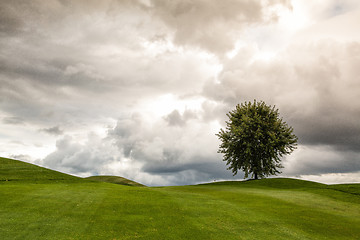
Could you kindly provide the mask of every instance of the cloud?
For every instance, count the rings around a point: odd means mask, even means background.
[[[278,107],[283,118],[293,127],[300,140],[300,149],[286,160],[285,174],[335,174],[337,168],[339,172],[359,171],[358,162],[360,129],[358,123],[360,116],[358,75],[360,67],[359,53],[360,49],[357,27],[359,22],[358,1],[348,0],[340,2],[336,0],[306,3],[297,0],[241,1],[189,0],[185,1],[139,0],[72,1],[42,0],[28,1],[17,0],[1,3],[0,10],[0,107],[2,132],[0,136],[1,153],[9,155],[28,155],[48,167],[83,176],[94,174],[114,174],[130,178],[151,185],[185,184],[222,179],[233,179],[217,151],[219,142],[215,135],[226,119],[226,115],[237,103],[259,99]],[[20,135],[25,146],[7,143],[18,140]]]
[[[199,183],[222,179],[233,179],[232,175],[226,168],[216,152],[214,145],[218,144],[216,137],[210,129],[210,125],[203,126],[197,119],[191,119],[193,123],[184,128],[167,125],[162,117],[152,124],[145,121],[146,116],[139,114],[134,114],[129,118],[119,120],[114,128],[109,129],[108,134],[104,137],[94,134],[90,134],[84,143],[77,143],[71,136],[65,136],[56,142],[56,150],[37,163],[45,166],[62,171],[82,176],[109,174],[124,176],[148,185],[179,185]],[[236,179],[242,176],[238,175]]]
[[[34,124],[56,125],[62,122],[70,123],[92,121],[94,112],[99,116],[109,117],[109,113],[115,114],[112,118],[118,118],[126,108],[131,109],[140,102],[171,92],[178,95],[200,94],[204,80],[214,75],[213,65],[217,64],[216,60],[205,57],[200,52],[184,51],[175,47],[167,40],[152,41],[158,34],[160,23],[152,18],[138,1],[106,1],[102,3],[75,1],[54,1],[44,4],[40,1],[29,2],[25,1],[15,1],[2,5],[11,17],[22,22],[21,31],[4,33],[0,39],[0,108],[8,115],[24,119],[28,122]]]
[[[194,180],[201,181],[200,175],[212,178],[209,174],[182,166],[182,161],[196,161],[194,146],[189,146],[188,136],[181,137],[182,128],[186,126],[195,133],[201,122],[195,128],[189,123],[197,118],[196,113],[191,110],[180,110],[170,106],[165,107],[179,114],[181,120],[168,113],[164,114],[164,104],[161,100],[154,102],[161,95],[171,95],[186,102],[201,94],[204,81],[214,76],[216,72],[217,58],[205,55],[202,51],[177,48],[168,38],[169,30],[141,4],[134,1],[106,2],[97,7],[87,1],[82,8],[79,2],[64,1],[60,2],[54,1],[44,5],[39,2],[18,2],[8,5],[13,8],[28,10],[11,13],[13,18],[25,19],[16,34],[10,31],[4,34],[0,40],[1,50],[0,107],[5,114],[26,120],[27,125],[37,131],[48,133],[56,147],[39,163],[45,166],[62,171],[83,176],[93,174],[112,173],[151,184],[158,184],[175,182],[190,183]],[[180,167],[172,173],[180,178],[175,178],[169,175],[168,170],[154,169],[159,160],[169,169],[174,165]],[[106,129],[114,119],[120,119],[116,127],[107,134]],[[143,115],[129,117],[129,111],[144,111]],[[181,153],[181,145],[192,151],[188,155]],[[59,126],[66,128],[66,136],[54,139],[64,132]],[[172,139],[171,132],[178,136],[178,142]],[[95,135],[85,136],[91,131],[97,131]],[[214,161],[213,155],[209,154],[210,161]],[[145,103],[149,104],[145,107],[141,107]]]
[[[8,5],[4,4],[3,3],[0,7],[0,31],[1,35],[0,36],[5,34],[5,33],[9,34],[10,33],[15,33],[20,29],[23,24],[23,23],[20,19],[16,17],[16,10]]]
[[[318,144],[331,145],[339,147],[347,147],[356,151],[360,142],[358,137],[360,130],[356,123],[360,116],[360,106],[357,100],[360,89],[356,76],[360,74],[358,66],[360,62],[355,53],[360,50],[360,44],[355,42],[345,43],[346,44],[323,40],[311,45],[300,46],[296,45],[289,47],[287,51],[279,54],[271,62],[260,60],[249,60],[244,64],[243,55],[234,58],[225,65],[219,79],[221,83],[209,83],[205,89],[208,96],[218,101],[225,101],[230,108],[239,102],[255,99],[264,100],[269,104],[275,105],[280,108],[280,112],[294,127],[296,132],[299,136],[301,144]]]
[[[189,110],[185,110],[183,114],[180,114],[178,110],[175,110],[171,112],[171,113],[164,117],[164,120],[171,126],[177,126],[181,127],[185,126],[186,122],[191,119],[196,118],[197,118],[197,116],[196,112]]]
[[[103,141],[103,139],[94,133],[91,133],[84,144],[77,143],[71,136],[65,136],[56,142],[56,150],[43,159],[40,163],[45,166],[62,171],[79,175],[96,175],[100,173],[103,166],[116,160],[119,155],[116,148],[113,148],[111,142],[107,141]]]
[[[22,161],[26,161],[30,162],[32,159],[32,157],[28,155],[21,154],[19,155],[10,155],[9,158],[18,160]]]
[[[55,135],[56,136],[61,135],[65,132],[62,130],[61,130],[59,126],[55,126],[53,127],[40,129],[39,131],[47,133],[51,135]]]
[[[263,100],[269,104],[277,106],[280,110],[280,114],[289,125],[293,126],[299,139],[300,149],[296,151],[287,163],[284,173],[289,174],[313,175],[317,174],[358,172],[360,168],[359,163],[360,128],[357,123],[360,118],[360,107],[358,99],[360,91],[360,86],[357,79],[360,73],[360,60],[357,56],[360,49],[359,37],[355,34],[351,34],[357,21],[358,15],[356,10],[331,19],[314,26],[299,34],[299,39],[295,40],[281,51],[268,58],[262,58],[260,49],[255,45],[238,50],[238,54],[224,63],[223,68],[216,81],[210,79],[204,88],[204,93],[209,99],[226,105],[229,111],[238,103],[255,99]],[[344,31],[340,26],[346,26]]]
[[[216,54],[221,55],[234,48],[237,37],[244,28],[252,24],[267,23],[276,19],[276,11],[268,11],[275,6],[282,6],[285,8],[291,8],[289,1],[249,1],[227,0],[225,1],[207,0],[167,1],[159,0],[153,0],[148,10],[156,17],[160,18],[174,33],[174,43],[183,46],[190,46],[199,47]]]
[[[298,32],[294,37],[293,41],[302,44],[307,43],[324,39],[335,39],[340,42],[345,42],[358,41],[360,38],[360,34],[356,31],[354,31],[354,23],[360,21],[360,11],[359,9],[360,5],[358,1],[357,3],[358,5],[346,10],[343,14],[336,15],[329,18],[309,27]],[[343,8],[346,9],[346,7]]]
[[[215,135],[212,123],[207,124],[201,121],[201,117],[187,119],[188,123],[176,124],[168,124],[168,119],[160,118],[155,122],[151,124],[145,121],[146,117],[140,114],[135,114],[129,119],[119,120],[115,128],[109,131],[109,138],[115,139],[117,146],[122,153],[133,161],[141,163],[141,171],[146,174],[161,176],[165,182],[173,175],[182,174],[189,171],[203,177],[203,181],[214,178],[220,179],[227,178],[232,178],[231,173],[226,171],[225,164],[221,162],[221,158],[216,152],[218,141]],[[166,117],[177,115],[176,118],[187,115],[186,111],[182,114],[175,110]],[[182,177],[182,183],[190,184],[194,179]],[[195,181],[201,181],[200,178]]]
[[[340,151],[330,146],[323,145],[321,146],[301,146],[290,156],[283,162],[285,167],[283,170],[284,174],[291,175],[319,175],[323,174],[344,173],[352,173],[359,172],[360,166],[360,152],[352,151]]]
[[[336,173],[322,174],[299,176],[295,178],[305,178],[306,180],[324,183],[327,184],[348,184],[359,183],[360,172],[356,172],[352,173]]]
[[[185,121],[177,110],[174,110],[173,112],[168,115],[164,118],[168,123],[171,126],[184,126],[186,122],[186,119]]]
[[[4,117],[2,121],[4,124],[19,125],[24,124],[24,119],[23,119],[19,117]]]

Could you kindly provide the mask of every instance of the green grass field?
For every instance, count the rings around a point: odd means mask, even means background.
[[[71,176],[18,161],[0,158],[0,239],[208,239],[360,239],[360,184],[328,185],[299,180],[280,178],[241,182],[222,182],[192,186],[160,187],[145,187],[129,186],[88,180]]]

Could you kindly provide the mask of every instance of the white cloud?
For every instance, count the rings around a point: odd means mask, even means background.
[[[360,183],[359,178],[360,180],[360,172],[357,172],[353,173],[332,173],[328,174],[310,175],[303,175],[299,176],[299,178],[306,180],[324,183],[327,184],[337,184],[356,183]]]
[[[300,31],[294,36],[293,41],[302,44],[308,44],[309,42],[313,42],[326,39],[328,40],[332,39],[338,42],[344,42],[359,41],[360,37],[360,33],[356,29],[355,23],[360,21],[360,12],[359,8],[353,10],[337,16],[321,21],[320,22]]]
[[[84,144],[77,143],[72,137],[66,136],[56,141],[56,150],[41,161],[38,162],[45,166],[46,166],[66,172],[81,175],[91,174],[95,175],[99,173],[104,165],[116,161],[118,161],[121,156],[116,147],[114,147],[112,142],[102,138],[95,134],[90,133],[86,143]]]

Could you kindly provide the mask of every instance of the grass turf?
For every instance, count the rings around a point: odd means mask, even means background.
[[[134,187],[86,180],[17,161],[0,158],[0,239],[357,239],[360,235],[360,184],[328,185],[292,179],[267,179],[243,182],[223,182],[191,186],[165,187]]]

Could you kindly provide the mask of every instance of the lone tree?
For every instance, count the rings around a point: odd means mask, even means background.
[[[245,178],[248,178],[249,174],[256,179],[271,175],[275,175],[281,173],[278,169],[283,167],[281,164],[281,157],[292,152],[296,148],[298,139],[293,132],[293,128],[288,126],[279,116],[279,111],[274,107],[268,106],[262,101],[258,102],[254,99],[254,103],[246,102],[240,105],[238,104],[235,109],[227,114],[229,119],[226,123],[226,130],[221,129],[217,135],[222,142],[219,147],[218,152],[223,154],[223,161],[227,161],[228,171],[230,168],[235,176],[239,170],[245,171]]]

